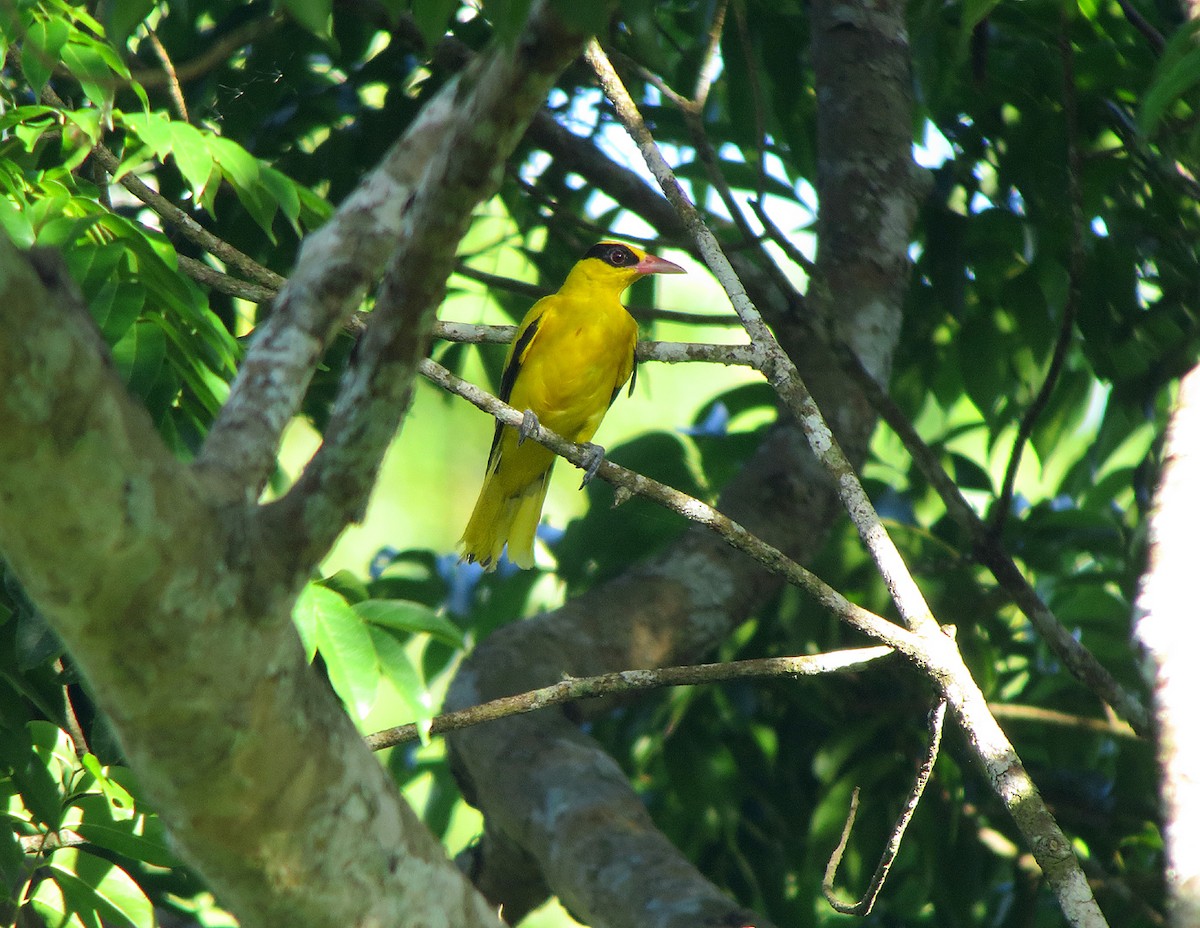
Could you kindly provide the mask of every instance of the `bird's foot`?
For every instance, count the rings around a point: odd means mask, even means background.
[[[584,470],[584,476],[579,489],[584,488],[596,475],[606,458],[605,450],[601,445],[589,442],[580,444],[584,451],[584,458],[582,466]]]
[[[539,426],[539,421],[535,413],[530,409],[525,409],[522,422],[518,429],[518,447],[522,445],[526,440],[530,438]]]

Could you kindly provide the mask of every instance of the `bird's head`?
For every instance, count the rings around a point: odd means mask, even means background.
[[[576,282],[612,290],[619,294],[637,279],[648,274],[663,273],[686,273],[682,267],[667,260],[648,253],[635,246],[609,241],[603,241],[593,246],[575,266],[568,279],[568,285]]]

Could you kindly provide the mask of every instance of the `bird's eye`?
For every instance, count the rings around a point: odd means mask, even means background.
[[[615,266],[621,266],[627,263],[627,251],[622,248],[618,247],[611,250],[609,256],[609,263]]]

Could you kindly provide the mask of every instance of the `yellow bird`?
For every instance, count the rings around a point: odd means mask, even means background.
[[[618,299],[625,289],[639,277],[655,273],[685,273],[680,266],[631,246],[607,241],[593,246],[571,271],[559,291],[538,301],[523,319],[506,358],[498,396],[527,415],[521,430],[497,422],[483,486],[459,545],[462,560],[479,562],[486,570],[494,570],[507,541],[509,559],[524,569],[533,566],[535,537],[555,457],[550,450],[525,438],[537,423],[573,441],[588,444],[623,385],[636,376],[634,352],[638,334],[637,325]],[[603,459],[603,449],[596,445],[584,483],[593,475]]]

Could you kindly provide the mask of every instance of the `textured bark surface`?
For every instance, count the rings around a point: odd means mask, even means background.
[[[486,53],[430,103],[423,118],[306,248],[269,325],[250,350],[241,376],[197,466],[187,467],[172,457],[105,359],[101,341],[50,262],[32,260],[0,242],[0,548],[26,591],[61,636],[121,738],[126,754],[183,855],[246,926],[497,925],[497,913],[447,859],[441,846],[403,801],[323,680],[307,665],[290,616],[294,596],[310,568],[361,506],[402,413],[463,228],[477,203],[492,192],[501,167],[562,68],[578,54],[584,40],[539,3],[515,48]],[[389,269],[371,333],[343,387],[327,450],[285,500],[263,510],[252,504],[325,344],[386,263]]]
[[[515,918],[536,900],[533,874],[511,875],[511,860],[500,861],[518,892],[492,876],[491,849],[518,847],[535,863],[549,888],[586,922],[608,926],[767,925],[767,921],[729,902],[652,827],[640,801],[614,762],[560,713],[548,712],[491,724],[450,736],[457,769],[467,794],[487,815],[489,835],[472,862],[491,898]],[[858,100],[884,95],[872,133],[854,133],[842,122],[862,123],[861,115],[848,106],[822,106],[822,185],[822,228],[837,225],[844,233],[820,241],[817,272],[825,296],[807,308],[837,318],[844,336],[878,377],[885,380],[898,331],[908,265],[908,233],[916,213],[911,146],[911,103],[902,4],[895,3],[854,29],[871,32],[872,55],[883,59],[874,73],[859,66],[863,45],[830,24],[813,37],[825,67],[849,78],[834,90]],[[776,590],[776,581],[706,531],[693,528],[672,550],[553,612],[504,628],[482,643],[461,671],[447,701],[451,709],[571,676],[690,661],[705,653]],[[785,420],[771,430],[761,449],[722,493],[720,510],[802,562],[814,553],[840,508],[828,478],[813,459],[799,430]],[[798,325],[788,325],[784,308],[801,303],[743,258],[736,267],[751,298],[769,315],[853,462],[862,460],[874,415]],[[623,191],[623,203],[673,234],[682,224],[642,182],[591,159],[580,140],[565,137],[540,118],[533,134],[602,189]],[[831,24],[831,5],[814,4],[814,20]],[[853,178],[832,166],[855,164]]]
[[[1151,525],[1150,561],[1137,602],[1136,638],[1147,653],[1146,674],[1154,692],[1166,848],[1166,878],[1171,928],[1200,925],[1200,740],[1195,737],[1195,714],[1200,703],[1200,645],[1196,634],[1195,557],[1196,516],[1200,511],[1200,483],[1196,480],[1200,464],[1200,368],[1195,368],[1184,378],[1166,442],[1162,479],[1156,495]]]

